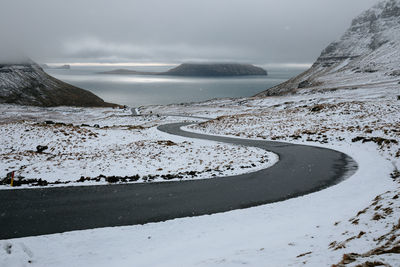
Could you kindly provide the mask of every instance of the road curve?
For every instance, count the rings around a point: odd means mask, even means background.
[[[247,174],[210,179],[175,182],[147,183],[89,186],[80,186],[34,189],[0,190],[0,239],[5,239],[103,227],[131,225],[162,221],[175,218],[203,215],[243,208],[279,201],[317,191],[339,182],[344,176],[351,175],[356,169],[356,163],[349,156],[337,151],[315,147],[277,142],[260,141],[203,135],[181,131],[180,127],[189,123],[176,123],[159,126],[161,131],[186,137],[203,139],[262,148],[273,152],[279,155],[280,161],[270,168]]]

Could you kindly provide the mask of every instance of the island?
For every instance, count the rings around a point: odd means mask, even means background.
[[[40,64],[40,68],[41,67],[44,69],[71,69],[71,66],[68,64],[57,66],[50,66],[47,64]]]
[[[200,77],[215,77],[238,76],[267,76],[267,71],[262,68],[250,64],[228,63],[184,63],[165,72],[147,72],[124,69],[118,69],[110,71],[102,72],[98,72],[101,74],[107,74],[130,75],[160,75],[177,76]]]

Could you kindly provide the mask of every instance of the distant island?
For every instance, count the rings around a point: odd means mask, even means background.
[[[67,64],[59,66],[50,66],[47,64],[41,64],[40,67],[42,67],[44,69],[69,69],[71,68],[70,65]]]
[[[228,63],[185,63],[176,67],[164,72],[146,72],[124,69],[118,69],[110,71],[102,72],[98,72],[101,74],[107,74],[130,75],[162,75],[177,76],[200,77],[215,77],[238,76],[252,76],[257,75],[266,76],[268,72],[262,68],[250,64]]]

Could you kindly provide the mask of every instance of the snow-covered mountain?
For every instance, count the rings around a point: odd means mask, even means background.
[[[41,67],[29,59],[27,59],[22,62],[4,63],[0,63],[0,103],[11,103],[23,105],[48,106],[76,106],[97,107],[116,106],[116,105],[104,102],[102,99],[90,92],[65,83],[52,77],[45,73]]]
[[[344,88],[358,88],[376,86],[381,86],[400,87],[399,83],[400,79],[400,0],[385,0],[369,9],[353,20],[351,26],[339,40],[332,43],[326,48],[322,52],[320,56],[310,69],[296,77],[286,82],[261,93],[257,96],[278,95],[297,92],[299,91],[304,92],[326,90],[332,90]]]

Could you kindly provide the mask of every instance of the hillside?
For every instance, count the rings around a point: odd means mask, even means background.
[[[263,76],[267,75],[267,71],[259,67],[254,66],[249,64],[227,63],[211,63],[207,64],[199,63],[185,63],[176,67],[165,72],[144,72],[132,70],[123,69],[119,69],[105,72],[101,72],[101,74],[109,74],[132,75],[160,75],[181,76],[204,77],[213,77],[236,76],[263,75]]]
[[[369,9],[353,20],[351,26],[339,40],[332,43],[324,49],[319,57],[310,69],[296,77],[284,83],[260,93],[256,96],[280,95],[300,91],[304,92],[326,90],[333,90],[345,88],[362,88],[374,86],[378,84],[394,87],[399,87],[398,83],[400,80],[400,0],[388,0],[380,3]]]
[[[22,105],[45,106],[73,106],[96,107],[109,107],[117,105],[104,102],[103,100],[87,90],[81,89],[56,79],[46,74],[40,66],[27,59],[24,63],[14,63],[0,64],[0,103],[10,103]]]

